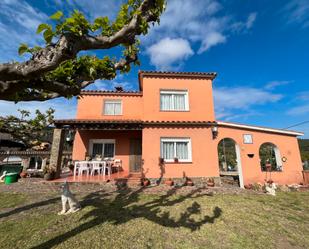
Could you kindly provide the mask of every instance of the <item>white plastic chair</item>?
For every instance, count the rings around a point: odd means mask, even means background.
[[[77,160],[74,164],[73,176],[75,177],[78,173],[79,172],[80,162],[78,161]]]
[[[119,172],[122,167],[122,160],[120,159],[115,159],[113,164],[114,165],[112,166],[117,168],[117,172]]]
[[[111,174],[111,161],[109,160],[105,161],[102,162],[103,166],[103,175],[105,179],[106,168],[107,169],[109,178],[110,178]]]
[[[102,167],[99,162],[93,162],[92,165],[92,167],[90,175],[93,176],[94,176],[95,172],[98,172],[96,173],[101,174],[102,168]]]
[[[83,175],[84,171],[86,171],[88,177],[89,175],[89,173],[90,169],[88,165],[88,163],[80,163],[79,170],[79,176]]]

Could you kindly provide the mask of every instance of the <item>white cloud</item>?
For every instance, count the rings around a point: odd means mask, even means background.
[[[66,1],[60,0],[56,0],[57,3],[61,5],[62,8],[70,10],[77,9],[87,15],[90,20],[94,20],[96,18],[100,16],[107,16],[111,19],[115,18],[119,10],[122,3],[126,2],[128,1],[120,0],[105,1],[99,0],[73,0]]]
[[[288,24],[293,24],[291,23],[297,24],[304,28],[305,28],[309,27],[309,1],[307,0],[293,0],[291,1],[285,5],[281,11],[284,15],[286,19]]]
[[[297,95],[297,101],[301,100],[304,101],[309,101],[309,91],[302,91],[304,92],[299,92]]]
[[[286,85],[291,83],[293,81],[272,81],[266,84],[265,89],[270,90],[276,88],[276,87]]]
[[[183,0],[169,0],[167,3],[167,8],[161,17],[160,25],[151,29],[150,33],[144,38],[145,42],[155,42],[166,37],[181,38],[195,42],[202,42],[208,33],[212,32],[223,33],[229,18],[223,15],[216,18],[216,14],[222,9],[222,5],[217,0],[195,0],[193,5],[191,1]]]
[[[124,90],[127,90],[132,91],[136,90],[137,85],[133,84],[136,82],[130,82],[126,80],[127,75],[125,74],[118,74],[115,79],[111,80],[97,80],[92,84],[85,89],[92,90],[115,90],[115,87],[120,86],[122,86]]]
[[[70,100],[62,98],[58,98],[60,99],[49,100],[44,102],[33,101],[29,102],[20,102],[16,104],[12,102],[6,101],[0,101],[0,110],[1,116],[13,115],[15,116],[19,115],[18,111],[16,110],[20,109],[27,110],[34,114],[35,110],[38,109],[43,112],[44,110],[45,112],[48,108],[52,108],[55,109],[55,118],[57,119],[68,118],[73,118],[75,117],[76,109],[76,100],[75,98]]]
[[[287,114],[290,115],[302,115],[309,114],[309,103],[302,105],[291,108],[287,111]]]
[[[227,42],[226,41],[226,37],[220,33],[216,32],[212,32],[208,34],[207,34],[202,42],[201,46],[198,51],[199,55],[200,54],[206,51],[212,47],[221,43]]]
[[[248,29],[252,28],[253,25],[257,17],[257,13],[255,12],[250,14],[249,14],[246,24],[246,28]]]
[[[196,44],[198,46],[197,53],[201,54],[202,53],[217,45],[225,43],[229,34],[235,31],[235,24],[239,25],[237,32],[242,32],[252,28],[257,16],[257,13],[251,13],[244,22],[236,21],[233,17],[233,15],[227,14],[222,5],[216,0],[194,0],[194,2],[186,0],[168,0],[166,9],[161,18],[160,25],[152,28],[147,36],[142,38],[142,43],[147,47],[157,43],[165,38],[184,39],[192,44]],[[152,56],[150,60],[154,60]],[[168,67],[171,65],[164,65]],[[151,56],[152,54],[147,53]]]
[[[147,49],[147,53],[150,57],[151,64],[155,65],[158,70],[169,70],[174,67],[175,63],[178,65],[188,58],[194,54],[193,50],[191,49],[190,44],[187,40],[180,38],[176,39],[172,39],[168,37],[161,40],[157,43],[151,46]]]
[[[262,89],[255,88],[249,87],[223,87],[219,88],[214,88],[214,97],[216,113],[217,117],[222,118],[228,119],[232,117],[235,118],[235,114],[244,116],[245,115],[251,115],[255,112],[251,109],[256,106],[261,105],[272,103],[279,101],[283,96],[279,94],[275,94]],[[239,111],[245,111],[246,113],[240,115]]]
[[[116,79],[116,80],[109,81],[107,80],[96,80],[94,84],[90,85],[87,89],[98,90],[115,90],[115,87],[122,86],[125,91],[130,90],[134,90],[133,87],[132,83],[127,81],[120,81]]]
[[[257,12],[254,12],[249,14],[246,21],[242,22],[241,21],[235,22],[231,24],[231,30],[235,32],[241,32],[249,30],[252,28],[256,20],[257,16]]]
[[[38,45],[43,42],[41,37],[36,35],[36,29],[39,24],[46,21],[49,18],[46,14],[34,8],[25,1],[21,0],[20,1],[14,0],[6,0],[0,2],[0,49],[2,52],[0,55],[0,62],[6,62],[10,60],[20,60],[23,58],[18,56],[17,51],[20,43],[26,43],[31,46]]]

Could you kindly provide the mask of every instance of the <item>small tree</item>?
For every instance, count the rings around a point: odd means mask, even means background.
[[[79,95],[81,90],[92,83],[97,79],[103,79],[110,80],[115,78],[118,72],[129,72],[132,64],[139,65],[138,57],[139,45],[138,35],[147,35],[151,23],[152,24],[158,23],[165,6],[165,0],[128,0],[128,2],[122,5],[118,14],[115,20],[111,21],[106,17],[98,17],[93,22],[89,22],[81,12],[75,10],[69,17],[65,18],[62,12],[58,11],[50,17],[55,23],[53,26],[45,23],[39,25],[37,29],[37,33],[42,33],[46,43],[44,47],[37,46],[30,48],[26,44],[22,44],[19,49],[19,54],[28,53],[32,55],[30,59],[21,63],[16,62],[0,64],[0,99],[14,101],[26,101],[37,100],[42,101],[59,97],[64,97],[68,98]],[[89,55],[77,56],[80,51],[95,50],[107,50],[121,46],[123,50],[121,59],[112,58],[108,56],[101,58]]]
[[[35,116],[36,117],[30,118],[30,111],[20,110],[19,109],[20,117],[11,116],[1,117],[0,115],[0,132],[5,133],[9,133],[13,138],[16,141],[22,142],[28,149],[39,144],[42,142],[46,142],[47,138],[46,137],[46,129],[52,124],[54,116],[53,117],[54,111],[53,109],[49,109],[44,113],[43,113],[36,109]]]

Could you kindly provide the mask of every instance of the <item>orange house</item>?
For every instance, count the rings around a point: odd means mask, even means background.
[[[299,132],[217,121],[215,117],[212,88],[212,81],[216,77],[216,73],[199,73],[140,71],[138,75],[139,85],[139,91],[124,91],[120,89],[113,91],[102,91],[90,90],[82,91],[81,97],[78,101],[76,119],[66,120],[57,120],[55,124],[58,128],[68,126],[77,130],[73,147],[73,160],[85,160],[85,155],[94,156],[99,154],[105,157],[121,158],[123,170],[131,173],[136,172],[142,172],[145,177],[150,179],[167,178],[181,178],[186,176],[192,179],[206,179],[211,177],[216,179],[222,176],[229,176],[238,177],[241,188],[246,184],[261,182],[270,178],[280,184],[302,183],[302,166],[297,138],[303,134]]]

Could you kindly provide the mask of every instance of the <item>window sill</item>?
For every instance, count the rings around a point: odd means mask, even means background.
[[[269,172],[274,173],[283,173],[283,170],[273,171],[274,170],[270,171],[263,171],[263,170],[260,172],[264,173],[268,172],[267,173]]]
[[[179,161],[177,162],[173,161],[164,161],[164,164],[192,164],[192,161]]]
[[[190,110],[160,110],[160,112],[190,112]]]

